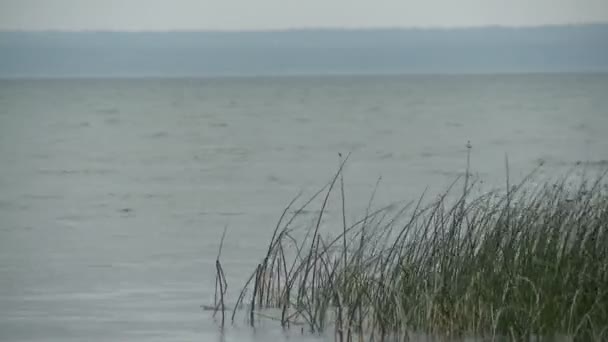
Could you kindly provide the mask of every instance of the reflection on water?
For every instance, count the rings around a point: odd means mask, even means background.
[[[375,200],[379,206],[390,201],[414,199],[428,186],[439,191],[464,171],[467,139],[473,143],[471,162],[473,171],[489,184],[503,184],[504,154],[508,153],[513,181],[530,171],[541,159],[545,161],[544,174],[563,170],[582,160],[588,169],[606,168],[608,157],[608,75],[523,75],[519,76],[354,77],[200,80],[144,80],[0,81],[0,90],[7,105],[0,107],[0,299],[0,341],[217,341],[318,340],[314,336],[285,335],[280,329],[259,327],[254,331],[241,323],[222,334],[214,320],[199,306],[213,302],[215,253],[224,225],[229,227],[222,257],[231,293],[237,291],[263,251],[284,206],[301,190],[310,195],[330,178],[338,163],[338,153],[353,152],[345,173],[348,219],[360,216],[379,176],[383,177]]]

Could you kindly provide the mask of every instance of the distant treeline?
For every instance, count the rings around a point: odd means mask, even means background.
[[[0,77],[134,77],[157,76],[178,77],[189,76],[324,74],[443,73],[558,72],[585,72],[608,71],[608,24],[574,26],[555,26],[528,28],[508,28],[496,27],[457,29],[422,29],[300,30],[253,32],[0,32]]]

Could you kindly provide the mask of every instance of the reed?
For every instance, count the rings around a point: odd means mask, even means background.
[[[608,195],[603,181],[605,173],[590,182],[582,178],[574,187],[568,175],[555,182],[532,185],[528,176],[519,184],[511,185],[507,175],[507,189],[471,196],[471,190],[478,185],[469,175],[468,166],[463,193],[454,193],[454,185],[431,201],[424,194],[417,201],[372,210],[372,203],[359,220],[347,225],[342,172],[348,157],[342,160],[337,172],[328,184],[298,207],[299,195],[284,209],[271,237],[267,251],[238,296],[232,316],[233,322],[238,308],[250,300],[248,312],[252,326],[256,315],[272,316],[286,329],[296,326],[317,334],[332,328],[337,341],[363,340],[367,341],[406,340],[417,334],[448,339],[514,340],[553,339],[560,336],[583,341],[604,341],[608,339]],[[327,231],[335,234],[321,234],[321,224],[330,196],[339,180],[341,225]],[[304,220],[304,210],[320,202],[320,210],[311,224],[303,227],[294,223]],[[218,277],[223,279],[223,271],[218,270]],[[253,290],[248,300],[245,292]]]

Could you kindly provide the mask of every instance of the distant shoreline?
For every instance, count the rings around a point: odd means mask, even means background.
[[[488,77],[515,77],[538,76],[545,77],[558,76],[589,76],[608,77],[608,69],[602,70],[576,71],[540,72],[500,72],[458,73],[342,73],[326,73],[280,74],[240,75],[185,75],[181,76],[149,75],[134,76],[122,75],[117,76],[95,75],[71,76],[51,76],[47,77],[43,76],[30,76],[0,77],[0,81],[110,81],[114,80],[119,81],[131,81],[164,80],[169,81],[176,80],[229,80],[284,79],[317,79],[321,78],[334,79],[346,79],[350,78],[357,79],[390,78],[400,79],[401,78],[444,78],[477,77],[483,78]]]
[[[343,27],[337,26],[327,26],[305,27],[252,29],[188,29],[166,30],[126,30],[92,29],[79,30],[63,29],[30,30],[20,29],[0,29],[0,34],[7,33],[137,33],[150,33],[154,34],[159,33],[226,33],[230,34],[239,33],[280,33],[332,31],[341,32],[357,32],[366,31],[370,32],[387,31],[460,31],[484,29],[500,29],[507,30],[530,29],[561,28],[574,28],[589,27],[608,26],[608,22],[594,21],[588,22],[557,23],[534,25],[482,25],[460,26],[396,26],[374,27],[348,26]]]
[[[321,29],[233,32],[228,31],[200,32],[189,31],[159,32],[99,32],[91,31],[69,32],[0,32],[0,78],[131,77],[191,77],[331,75],[474,74],[608,72],[608,24],[590,25],[565,25],[514,28],[498,27],[443,29]]]

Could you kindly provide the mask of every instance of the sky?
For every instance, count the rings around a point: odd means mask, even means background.
[[[96,30],[129,31],[204,30],[263,30],[309,28],[390,28],[413,27],[462,27],[495,25],[508,26],[528,26],[608,22],[608,0],[163,0],[0,0],[0,31],[23,30],[29,31],[42,30]]]

